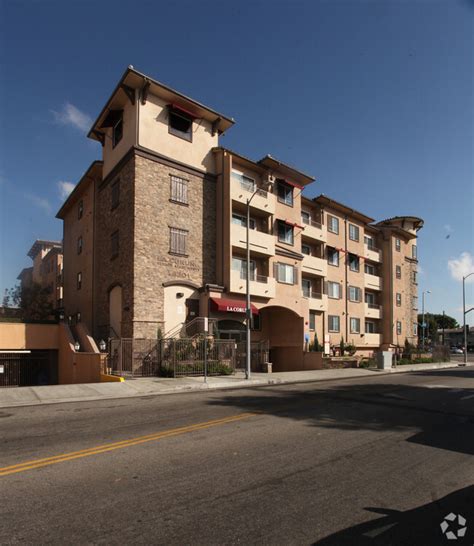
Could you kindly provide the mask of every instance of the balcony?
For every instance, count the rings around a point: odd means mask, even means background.
[[[364,255],[365,259],[371,260],[371,261],[380,263],[382,261],[381,257],[382,255],[381,250],[372,245],[369,245],[365,244],[364,247]]]
[[[367,318],[376,319],[380,319],[382,316],[382,306],[381,306],[377,304],[369,303],[365,303],[365,317]]]
[[[265,212],[269,214],[275,214],[275,195],[264,190],[259,189],[256,195],[252,198],[251,207]],[[255,188],[236,179],[231,179],[230,187],[232,200],[246,205],[247,201],[252,195]]]
[[[275,236],[255,230],[249,230],[250,244],[250,251],[253,253],[265,256],[275,256]],[[237,248],[246,249],[246,228],[237,224],[231,224],[231,242],[232,246]]]
[[[325,259],[313,256],[305,255],[302,262],[302,272],[316,275],[326,277],[327,275],[327,262]]]
[[[382,289],[382,279],[381,277],[365,273],[364,278],[364,284],[365,288],[372,290],[376,290],[381,291]]]
[[[274,278],[267,277],[258,275],[254,275],[253,279],[250,280],[250,295],[265,298],[275,298],[276,283]],[[230,292],[241,294],[246,294],[246,282],[245,271],[231,270],[231,281]]]
[[[376,346],[376,347],[380,346],[381,342],[381,334],[379,333],[365,333],[364,336],[365,344],[369,346]]]
[[[302,234],[304,236],[313,239],[317,241],[325,242],[327,238],[327,232],[325,226],[320,223],[313,220],[309,220],[302,218],[302,224],[304,227]]]
[[[328,301],[327,300],[327,295],[322,293],[309,290],[303,290],[303,297],[308,300],[308,305],[310,310],[323,311],[327,310]]]

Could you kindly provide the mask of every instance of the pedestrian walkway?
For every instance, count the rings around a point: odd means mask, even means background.
[[[60,403],[159,395],[218,389],[227,389],[264,386],[269,385],[324,381],[355,378],[360,377],[373,377],[385,374],[438,369],[458,367],[458,363],[441,363],[439,364],[420,364],[400,366],[391,370],[378,370],[358,368],[318,370],[272,373],[274,374],[253,373],[250,380],[246,380],[242,371],[232,376],[209,377],[205,383],[203,377],[188,377],[175,379],[154,377],[129,379],[124,382],[100,383],[11,388],[0,389],[0,408]]]

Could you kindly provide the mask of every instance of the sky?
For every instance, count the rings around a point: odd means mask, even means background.
[[[419,294],[426,290],[425,311],[451,314],[462,322],[462,276],[474,271],[474,116],[473,112],[474,0],[410,0],[206,1],[40,1],[0,1],[0,291],[15,285],[20,269],[32,265],[27,253],[35,239],[62,239],[62,222],[54,217],[65,198],[92,161],[101,157],[101,146],[85,135],[128,65],[235,119],[237,124],[221,137],[220,144],[256,160],[268,153],[316,177],[316,182],[304,192],[309,198],[323,193],[378,220],[397,215],[415,215],[424,219],[424,227],[419,233]],[[466,282],[467,308],[474,306],[474,282]]]

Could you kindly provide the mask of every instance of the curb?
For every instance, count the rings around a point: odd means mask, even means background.
[[[0,404],[0,409],[48,405],[57,404],[88,402],[106,400],[150,397],[154,396],[178,394],[190,394],[200,392],[207,392],[215,390],[233,390],[257,387],[268,387],[282,385],[316,383],[330,382],[364,378],[370,379],[384,375],[389,375],[395,373],[412,373],[453,368],[464,367],[464,365],[447,363],[441,365],[428,367],[423,369],[402,369],[406,366],[401,366],[387,370],[367,369],[367,371],[376,372],[372,375],[364,377],[364,374],[342,377],[338,377],[311,379],[297,379],[287,380],[279,378],[264,380],[254,380],[250,379],[250,383],[230,384],[217,384],[214,386],[204,382],[196,385],[179,386],[168,390],[159,392],[139,393],[122,396],[117,396],[117,394],[66,399],[56,399],[44,401],[40,400],[22,403],[15,403],[4,405]]]

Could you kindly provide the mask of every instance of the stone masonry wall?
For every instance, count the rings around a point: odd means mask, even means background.
[[[118,173],[111,178],[105,186],[97,189],[96,200],[95,265],[95,283],[94,298],[95,320],[94,334],[96,338],[107,338],[109,334],[109,291],[116,285],[120,285],[122,289],[122,337],[132,337],[133,275],[134,201],[135,160],[132,156]],[[111,185],[120,178],[120,197],[118,206],[112,210]],[[119,254],[114,258],[111,254],[111,236],[117,229],[119,233]]]
[[[136,156],[135,195],[134,282],[133,337],[156,338],[157,329],[164,319],[164,292],[163,283],[169,281],[188,280],[201,286],[206,283],[216,283],[216,183],[213,177],[204,177],[188,173],[140,156]],[[188,205],[178,204],[170,201],[170,178],[172,174],[188,180]],[[187,243],[187,257],[170,255],[170,227],[188,230]]]

